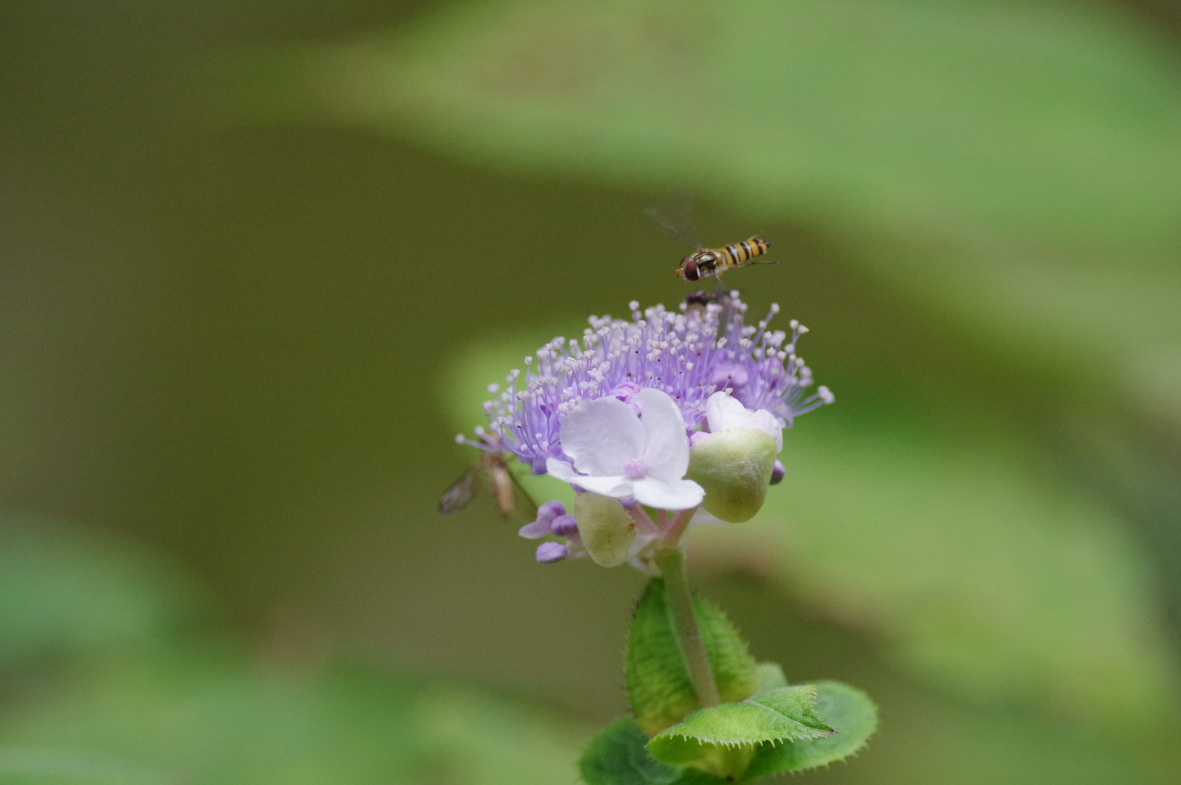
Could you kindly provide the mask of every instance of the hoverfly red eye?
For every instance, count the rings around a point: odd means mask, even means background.
[[[686,281],[693,282],[697,281],[699,278],[699,271],[697,263],[690,258],[685,261],[682,268],[683,276]]]

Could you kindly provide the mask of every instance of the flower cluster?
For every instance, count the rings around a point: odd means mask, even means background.
[[[716,298],[696,297],[674,312],[657,305],[640,312],[638,303],[631,303],[631,320],[594,317],[580,340],[554,339],[525,361],[526,372],[512,371],[505,386],[490,388],[496,397],[484,405],[490,425],[477,429],[472,445],[514,454],[537,474],[548,473],[580,490],[573,517],[559,503],[544,504],[537,520],[520,532],[525,537],[559,536],[566,542],[546,542],[538,550],[538,559],[548,562],[585,553],[601,564],[634,560],[650,543],[679,535],[698,505],[724,520],[747,520],[761,504],[768,484],[783,474],[776,457],[782,446],[782,432],[796,417],[834,399],[825,386],[811,392],[812,373],[796,353],[796,341],[807,330],[793,319],[789,332],[768,329],[778,307],[755,325],[746,324],[747,307],[734,291]],[[657,511],[657,521],[648,516],[645,506]],[[667,511],[682,511],[671,520]]]

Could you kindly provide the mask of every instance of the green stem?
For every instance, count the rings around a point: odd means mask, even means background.
[[[719,705],[721,701],[695,611],[684,563],[684,554],[680,547],[659,550],[655,560],[664,578],[667,601],[692,683],[701,708]]]

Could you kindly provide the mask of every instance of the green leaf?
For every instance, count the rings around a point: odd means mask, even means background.
[[[816,713],[836,731],[814,740],[760,746],[746,776],[750,778],[771,774],[808,769],[840,760],[858,752],[877,729],[877,708],[864,692],[839,682],[822,680],[816,684],[817,695],[815,707]]]
[[[194,613],[204,606],[176,566],[99,533],[40,520],[0,525],[0,673],[6,698],[0,708],[0,783],[16,785],[164,785],[181,781],[195,785],[315,785],[332,782],[366,785],[419,781],[461,782],[465,785],[543,785],[569,779],[586,730],[540,709],[452,684],[424,684],[417,678],[299,654],[285,646],[271,647],[264,656],[237,648],[225,636],[203,629],[210,620]]]
[[[789,685],[781,666],[776,663],[768,662],[758,663],[757,672],[759,687],[759,693],[766,693]]]
[[[258,658],[204,639],[193,646],[102,667],[91,664],[79,678],[60,682],[37,700],[6,701],[0,716],[0,781],[7,785],[16,774],[27,775],[29,785],[60,782],[64,785],[166,785],[180,781],[194,785],[318,785],[337,782],[359,785],[442,781],[467,785],[542,785],[573,780],[575,760],[587,734],[583,728],[539,708],[452,683],[424,684],[412,677],[338,663],[259,663]]]
[[[18,519],[0,521],[0,630],[0,666],[11,667],[81,652],[123,646],[141,646],[181,632],[186,625],[200,618],[209,607],[204,594],[180,571],[157,556],[142,552],[94,530],[43,519]]]
[[[651,735],[678,722],[700,707],[681,650],[666,602],[664,580],[652,579],[637,606],[630,632],[627,655],[627,688],[632,709],[641,727]],[[703,638],[722,700],[727,702],[743,700],[758,690],[757,665],[749,653],[745,642],[719,609],[707,601],[695,598],[694,603]]]
[[[480,692],[457,683],[441,683],[424,687],[420,696],[414,703],[413,714],[422,751],[432,763],[434,780],[472,785],[549,785],[572,780],[575,761],[589,733],[589,729],[566,721],[534,705]]]
[[[634,719],[625,719],[610,725],[593,740],[580,761],[580,772],[587,785],[709,785],[726,782],[721,778],[699,771],[666,764],[653,758],[645,747],[649,740]]]
[[[810,685],[783,688],[755,696],[742,702],[727,703],[697,711],[678,724],[655,736],[649,744],[649,750],[657,759],[678,765],[692,765],[702,757],[703,748],[718,747],[748,747],[767,742],[811,740],[830,734],[833,729],[818,717],[814,709],[817,697],[817,687]]]

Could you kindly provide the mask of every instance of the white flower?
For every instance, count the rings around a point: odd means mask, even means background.
[[[783,443],[783,423],[770,412],[763,409],[754,410],[748,409],[740,402],[725,392],[715,392],[706,401],[706,415],[710,432],[715,434],[724,431],[742,429],[760,431],[769,435],[775,440],[776,454],[782,451]]]
[[[562,420],[560,432],[562,450],[573,459],[573,464],[552,458],[547,459],[546,468],[550,475],[593,492],[619,499],[633,498],[640,503],[655,508],[669,510],[689,509],[701,503],[705,491],[695,482],[684,479],[690,456],[689,442],[681,409],[666,392],[645,387],[630,399],[639,409],[642,416],[637,415],[632,406],[612,396],[582,401]]]

